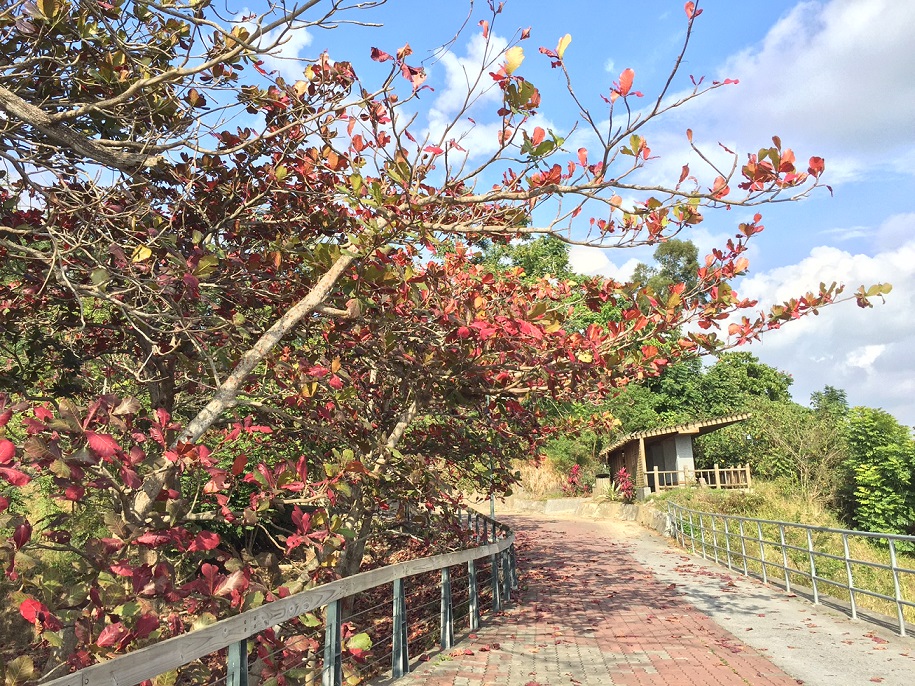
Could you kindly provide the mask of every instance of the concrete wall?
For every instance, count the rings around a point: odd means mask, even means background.
[[[612,519],[637,522],[664,535],[670,535],[666,511],[661,511],[649,504],[628,504],[608,501],[601,498],[562,498],[547,500],[527,500],[513,496],[502,502],[496,502],[496,516],[498,520],[500,512],[535,513],[549,515],[567,515],[599,519]],[[489,514],[488,503],[481,503],[476,506],[479,511]]]

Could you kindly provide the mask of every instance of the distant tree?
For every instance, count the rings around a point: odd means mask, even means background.
[[[774,401],[785,401],[790,400],[789,388],[793,382],[792,377],[788,374],[761,362],[752,353],[741,351],[721,354],[715,364],[702,376],[701,387],[702,400],[710,417],[742,411],[752,397],[762,397]]]
[[[633,273],[633,280],[647,286],[655,293],[662,296],[667,294],[669,287],[678,284],[684,284],[687,291],[693,291],[698,284],[698,273],[700,266],[698,260],[698,249],[692,241],[674,238],[658,245],[654,252],[653,256],[658,266],[653,267],[643,263],[639,263]]]
[[[815,411],[832,415],[838,417],[845,417],[848,413],[849,409],[846,392],[842,390],[829,385],[826,385],[822,391],[817,391],[811,394],[810,405]]]
[[[854,407],[848,413],[848,455],[842,466],[844,471],[844,486],[840,494],[842,510],[846,518],[856,527],[864,530],[915,535],[915,444],[908,428],[901,424],[891,415],[881,409]]]
[[[524,270],[524,277],[529,280],[551,277],[562,280],[568,280],[576,277],[569,263],[569,247],[565,242],[554,236],[543,236],[536,238],[524,240],[515,243],[487,243],[476,261],[494,270],[502,270],[513,267],[519,267]]]

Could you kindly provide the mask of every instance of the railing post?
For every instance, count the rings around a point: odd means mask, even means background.
[[[516,550],[514,544],[510,548],[510,557],[509,555],[511,578],[511,586],[512,590],[518,590],[519,586],[519,582],[517,568],[517,563]]]
[[[479,514],[474,515],[475,537],[478,542],[480,538],[480,523]]]
[[[443,650],[451,648],[453,644],[453,623],[452,594],[450,572],[449,568],[445,567],[441,571],[441,583],[440,638],[440,646]]]
[[[785,528],[783,524],[779,524],[780,543],[782,552],[784,576],[786,589],[786,593],[791,593],[787,551],[785,537]]]
[[[501,555],[502,559],[502,565],[503,572],[502,579],[503,583],[502,592],[502,597],[505,603],[510,603],[511,599],[511,567],[509,550],[505,549]]]
[[[491,575],[492,597],[492,608],[494,613],[501,611],[501,592],[499,580],[499,569],[501,560],[501,556],[497,554],[491,554]]]
[[[658,467],[656,464],[653,471],[654,477],[654,484],[655,486],[654,491],[659,494],[662,490],[661,485],[659,479],[659,472]]]
[[[715,488],[719,489],[721,488],[720,475],[720,471],[718,463],[714,463],[714,470]]]
[[[711,514],[711,529],[713,541],[712,543],[714,559],[716,563],[719,563],[717,536],[717,531],[715,525],[715,514]]]
[[[695,533],[694,528],[693,513],[691,509],[689,512],[690,535],[691,545],[693,554],[697,553],[696,552],[695,545]]]
[[[475,560],[470,560],[468,563],[468,582],[469,604],[469,627],[471,631],[478,630],[480,623],[480,615],[479,598],[476,569]]]
[[[322,674],[322,686],[342,686],[342,664],[341,660],[342,648],[342,632],[340,609],[340,600],[336,600],[328,605],[326,610],[324,660]]]
[[[743,566],[743,572],[745,576],[748,576],[748,562],[746,548],[746,542],[744,528],[744,523],[743,519],[738,519],[739,527],[739,532],[741,544],[741,551]]]
[[[246,638],[229,645],[227,649],[227,667],[226,682],[227,686],[248,686],[248,642]]]
[[[890,559],[894,584],[895,599],[899,624],[899,635],[905,637],[906,631],[902,601],[901,590],[899,578],[894,539],[890,538],[888,540],[890,552]]]
[[[705,536],[704,521],[703,513],[699,512],[699,523],[702,552],[703,558],[707,559]]]
[[[723,516],[724,535],[725,537],[726,551],[727,563],[729,570],[733,571],[732,566],[731,550],[729,538],[729,533],[728,518]]]
[[[409,672],[409,661],[408,638],[404,584],[404,578],[393,581],[393,626],[392,649],[392,677],[398,678]]]
[[[812,532],[810,528],[806,529],[807,535],[808,553],[811,577],[811,582],[813,594],[813,600],[814,604],[819,604],[815,559],[814,554],[812,538]]]
[[[750,465],[748,462],[746,465],[746,487],[748,491],[751,489],[751,482],[752,484]]]
[[[757,520],[758,541],[759,543],[760,556],[762,571],[763,584],[768,584],[765,550],[761,522]]]
[[[847,585],[849,593],[851,616],[853,620],[857,619],[856,599],[853,578],[848,540],[848,535],[843,533],[842,536],[845,562],[847,574]]]

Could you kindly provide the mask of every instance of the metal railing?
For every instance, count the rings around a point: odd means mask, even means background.
[[[824,596],[848,602],[851,618],[858,619],[860,606],[888,615],[895,613],[899,635],[907,636],[906,622],[915,620],[915,560],[911,554],[915,549],[915,536],[847,530],[697,511],[668,502],[668,513],[673,534],[681,546],[747,576],[758,576],[764,582],[783,586],[789,594],[795,586],[806,585],[815,604]]]
[[[382,567],[287,596],[248,611],[47,682],[46,686],[132,686],[164,675],[163,684],[225,684],[229,686],[282,682],[288,686],[338,686],[389,673],[396,679],[410,671],[409,657],[437,645],[444,650],[452,647],[456,625],[463,621],[470,632],[478,628],[487,603],[497,613],[518,584],[513,532],[507,526],[481,514],[469,512],[460,520],[473,534],[477,547]]]

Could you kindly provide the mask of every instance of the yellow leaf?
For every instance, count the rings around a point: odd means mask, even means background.
[[[56,0],[37,0],[36,5],[41,14],[48,19],[53,19],[61,7]]]
[[[152,252],[149,248],[144,245],[140,245],[134,250],[131,260],[135,263],[144,261],[152,256]]]
[[[567,34],[559,40],[557,47],[556,52],[559,58],[562,59],[565,51],[569,44],[571,43],[572,39],[570,34]]]
[[[520,66],[524,59],[524,54],[523,49],[519,46],[515,46],[508,49],[505,54],[506,60],[505,67],[505,71],[507,74],[511,74]]]

